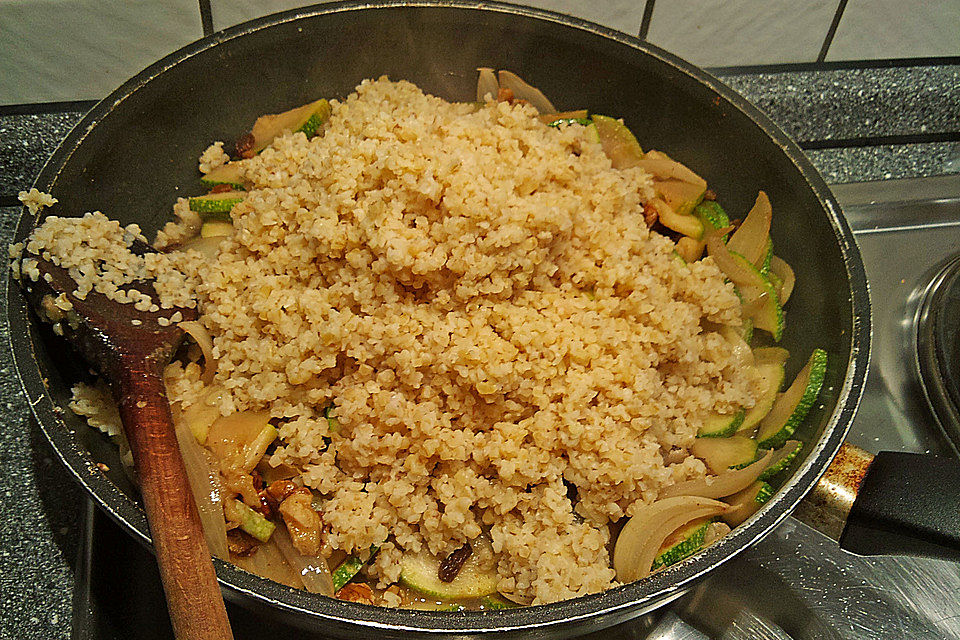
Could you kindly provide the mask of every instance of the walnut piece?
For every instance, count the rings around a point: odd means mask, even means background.
[[[294,547],[301,553],[308,556],[316,556],[319,552],[321,544],[321,533],[322,519],[319,513],[312,508],[312,494],[308,489],[299,488],[283,500],[279,506],[279,511],[288,530]]]
[[[335,596],[339,599],[357,603],[368,604],[373,604],[373,593],[371,587],[365,583],[354,583],[350,582],[343,586],[340,590],[336,592]]]

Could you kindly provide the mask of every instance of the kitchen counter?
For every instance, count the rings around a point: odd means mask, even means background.
[[[831,184],[960,173],[960,65],[851,68],[758,70],[716,70],[719,77],[765,111],[806,149],[809,157]],[[0,488],[3,492],[3,516],[0,520],[0,638],[39,639],[70,638],[74,570],[86,501],[80,489],[71,480],[32,421],[16,378],[8,348],[0,349],[0,455]],[[0,241],[3,246],[10,242],[17,216],[16,192],[29,187],[46,158],[90,105],[83,103],[0,109],[0,187]],[[791,520],[779,529],[775,538],[789,542],[791,532],[802,526]],[[860,630],[837,629],[840,638],[874,637]],[[5,310],[0,309],[0,332],[5,345],[8,333]],[[841,580],[827,566],[821,579]],[[824,557],[843,553],[824,544]],[[769,554],[766,541],[750,553]],[[6,269],[0,285],[6,286]]]

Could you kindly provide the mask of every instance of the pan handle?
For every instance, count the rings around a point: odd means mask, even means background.
[[[954,459],[925,454],[884,451],[875,456],[846,442],[823,476],[793,514],[800,520],[839,541],[842,549],[861,555],[900,555],[923,556],[960,560],[960,462]]]

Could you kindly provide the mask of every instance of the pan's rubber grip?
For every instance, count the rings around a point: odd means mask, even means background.
[[[840,548],[862,555],[877,555],[881,554],[926,556],[960,560],[960,460],[932,455],[888,451],[877,454],[861,484],[840,540]]]

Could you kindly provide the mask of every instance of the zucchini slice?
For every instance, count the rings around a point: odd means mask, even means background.
[[[356,555],[350,555],[342,562],[332,574],[333,588],[334,592],[338,591],[355,577],[361,569],[376,553],[379,547],[375,545],[371,547],[369,556],[365,561]]]
[[[665,202],[659,198],[654,198],[650,202],[655,208],[657,212],[659,222],[670,229],[691,238],[698,240],[702,238],[704,229],[703,224],[700,219],[692,215],[682,215],[676,212]]]
[[[744,315],[752,319],[755,327],[767,331],[776,342],[781,339],[785,324],[785,318],[783,310],[772,284],[760,271],[743,256],[730,251],[730,256],[737,265],[746,272],[752,274],[751,281],[740,286]]]
[[[697,438],[729,437],[735,434],[738,430],[744,419],[746,412],[742,409],[730,414],[710,414],[704,421],[698,431]]]
[[[520,606],[496,595],[490,595],[480,598],[480,604],[483,610],[497,610],[510,609],[519,607]]]
[[[749,465],[757,459],[758,443],[753,438],[737,435],[724,438],[698,438],[689,450],[693,455],[704,460],[710,470],[717,474],[725,472],[729,469]]]
[[[766,468],[758,477],[759,480],[768,480],[774,477],[783,471],[789,466],[799,453],[803,447],[803,443],[798,440],[788,440],[783,446],[775,452],[772,462]]]
[[[703,547],[710,522],[710,518],[704,518],[689,524],[670,535],[664,542],[653,562],[651,571],[658,568],[672,565],[694,554]]]
[[[757,481],[744,490],[725,499],[724,501],[736,508],[722,515],[723,520],[733,527],[737,526],[746,520],[755,513],[772,497],[774,492],[771,485],[762,481]]]
[[[673,179],[654,182],[654,191],[679,215],[691,215],[696,207],[700,204],[706,191],[706,186]]]
[[[274,523],[268,520],[261,514],[239,500],[231,499],[224,502],[224,508],[228,519],[240,522],[240,529],[260,541],[265,542],[270,538],[276,527]]]
[[[571,118],[559,118],[549,123],[548,126],[558,128],[562,124],[570,125],[571,124],[575,124],[583,126],[589,126],[592,122],[588,117]]]
[[[643,158],[642,148],[630,130],[619,120],[608,116],[598,115],[592,115],[591,119],[605,153],[610,159],[614,169],[623,169],[633,167]]]
[[[772,408],[759,424],[757,438],[761,447],[770,449],[781,447],[793,433],[812,407],[822,386],[827,366],[827,353],[819,348],[813,351],[807,363],[787,390],[778,396]]]
[[[767,248],[763,255],[763,258],[755,264],[762,275],[769,278],[771,266],[771,262],[773,257],[773,242],[768,237],[767,244]]]
[[[314,136],[323,124],[329,119],[331,112],[331,107],[327,99],[321,99],[278,114],[269,114],[261,116],[256,120],[242,149],[238,148],[239,155],[246,158],[251,157],[263,150],[276,138],[286,132],[303,132],[308,138]]]
[[[709,225],[715,229],[722,229],[730,225],[730,221],[728,216],[719,204],[715,201],[703,201],[695,207],[694,213],[705,225]]]
[[[237,190],[245,190],[246,185],[242,176],[240,162],[236,161],[231,161],[204,174],[201,179],[201,183],[205,186],[209,188],[219,185],[228,185]]]
[[[211,193],[206,195],[189,198],[188,204],[191,210],[201,214],[205,221],[211,219],[225,221],[230,221],[229,213],[235,205],[241,202],[246,197],[246,192],[242,191],[225,191],[227,192]]]
[[[738,428],[738,432],[744,435],[752,435],[760,421],[769,413],[775,402],[779,391],[783,384],[785,374],[783,364],[774,362],[759,362],[756,366],[761,378],[761,385],[760,394],[755,405],[746,411],[744,419]]]
[[[489,541],[481,537],[470,542],[475,550],[485,545],[487,553],[479,554],[475,552],[470,555],[455,578],[449,582],[440,581],[438,574],[442,559],[434,556],[424,549],[418,554],[406,553],[402,556],[400,581],[405,585],[425,595],[445,599],[477,598],[495,594],[499,578],[494,566],[484,567],[478,557],[492,554],[492,547]]]
[[[585,126],[589,125],[591,121],[587,109],[578,110],[546,114],[542,114],[538,116],[541,121],[548,125],[554,126],[558,123],[564,121],[575,121]],[[587,122],[579,122],[584,120]]]
[[[211,221],[203,223],[200,233],[200,238],[213,238],[226,237],[233,234],[234,228],[231,223],[217,220],[211,220]]]

